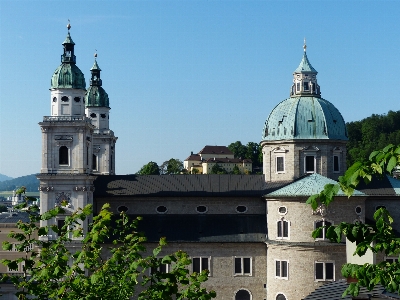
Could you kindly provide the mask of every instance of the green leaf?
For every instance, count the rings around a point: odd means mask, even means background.
[[[386,168],[388,172],[391,172],[393,169],[397,164],[397,158],[396,156],[392,156],[389,161],[387,165],[387,168]]]

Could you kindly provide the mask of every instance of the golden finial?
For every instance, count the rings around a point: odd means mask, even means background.
[[[67,27],[68,31],[69,31],[71,27],[69,18],[68,21]]]
[[[307,46],[306,43],[306,38],[304,38],[304,44],[303,47],[305,53],[306,51]]]

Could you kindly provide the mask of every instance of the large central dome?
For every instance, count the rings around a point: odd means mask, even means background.
[[[321,97],[320,87],[317,81],[317,76],[318,72],[314,69],[308,59],[306,52],[306,46],[304,43],[304,53],[300,64],[293,74],[293,82],[290,93],[290,97],[280,103],[273,109],[265,123],[262,136],[262,141],[286,140],[299,139],[323,139],[348,140],[346,126],[343,117],[333,104]]]
[[[335,106],[328,101],[320,97],[304,96],[292,97],[285,100],[280,103],[273,109],[265,123],[263,131],[262,140],[266,141],[279,140],[304,139],[324,139],[347,140],[347,132],[344,120],[342,116]]]

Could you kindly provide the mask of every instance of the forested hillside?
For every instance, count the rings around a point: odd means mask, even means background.
[[[348,154],[347,159],[347,165],[350,166],[357,160],[364,161],[368,159],[369,155],[372,151],[384,148],[387,144],[393,144],[397,145],[400,144],[400,111],[390,111],[384,115],[378,115],[374,114],[360,121],[350,122],[345,125],[347,125],[349,140],[347,147]]]
[[[20,177],[14,179],[1,182],[0,183],[0,191],[11,191],[19,187],[24,186],[27,188],[27,192],[38,192],[39,182],[38,180],[34,174],[31,175],[28,175]]]

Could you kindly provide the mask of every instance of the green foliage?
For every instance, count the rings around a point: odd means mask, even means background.
[[[6,274],[2,279],[9,280],[18,288],[17,297],[21,299],[119,299],[181,299],[210,299],[216,296],[214,291],[207,292],[200,284],[208,279],[207,272],[189,274],[187,266],[192,262],[187,254],[181,251],[160,258],[158,256],[166,243],[164,238],[160,239],[159,244],[150,256],[143,256],[146,250],[143,244],[147,239],[136,230],[140,217],[132,220],[123,212],[117,220],[113,219],[109,204],[105,204],[97,216],[93,217],[93,221],[87,234],[83,235],[81,224],[86,221],[92,214],[92,207],[89,205],[73,213],[65,218],[65,223],[61,229],[54,225],[43,227],[37,225],[40,220],[50,220],[61,214],[65,215],[64,207],[57,207],[39,216],[37,206],[25,207],[30,216],[31,223],[18,222],[17,226],[22,233],[10,233],[9,237],[18,240],[17,251],[21,252],[21,258],[13,260],[4,259],[0,262],[12,269],[17,269],[19,264],[23,263],[23,275]],[[162,264],[172,264],[172,269],[171,273],[149,272],[156,269]],[[52,230],[57,234],[57,238],[53,240],[40,239],[46,236]],[[10,251],[13,245],[6,241],[3,245],[3,250]],[[71,237],[79,238],[73,242]],[[37,234],[39,239],[34,238]]]
[[[160,170],[161,174],[168,174],[166,175],[173,174],[181,174],[181,173],[183,169],[183,163],[181,160],[172,158],[167,161],[166,161],[160,166]]]
[[[374,150],[383,148],[389,144],[393,144],[397,145],[400,144],[400,111],[390,111],[385,115],[378,115],[374,114],[360,121],[352,122],[346,124],[348,133],[349,141],[347,145],[348,154],[347,158],[347,162],[349,166],[353,164],[357,161],[363,162],[368,160],[369,154]]]
[[[0,205],[0,212],[7,212],[8,210],[6,206],[2,205]]]
[[[247,159],[251,159],[253,164],[253,168],[256,167],[261,167],[263,162],[261,146],[257,143],[252,142],[248,142],[247,145],[243,145],[239,140],[235,142],[228,145],[228,149],[233,152],[235,158]]]
[[[356,248],[354,255],[363,256],[368,249],[375,253],[382,252],[387,256],[399,255],[400,251],[400,238],[397,237],[392,228],[393,219],[385,208],[379,208],[374,215],[375,224],[365,224],[358,222],[354,223],[347,223],[343,222],[338,225],[330,226],[327,230],[326,237],[333,242],[341,243],[343,235],[351,242],[356,242]],[[345,172],[344,176],[339,177],[339,184],[327,184],[322,192],[318,194],[310,196],[307,201],[314,210],[321,205],[328,207],[340,189],[350,198],[360,181],[368,183],[372,180],[373,176],[382,176],[385,174],[390,174],[396,166],[400,164],[400,146],[396,146],[389,144],[381,150],[372,152],[366,161],[356,162]],[[347,264],[342,267],[342,276],[356,278],[359,282],[351,283],[342,296],[349,294],[354,296],[358,295],[360,286],[366,287],[368,290],[372,290],[377,283],[381,284],[390,291],[400,293],[400,263],[396,262],[391,264],[387,262],[382,262],[378,264],[367,264],[361,265]],[[313,237],[317,237],[321,227],[313,232]]]
[[[211,168],[211,170],[210,174],[227,174],[227,171],[223,168],[217,163]]]
[[[160,169],[157,163],[150,161],[150,162],[142,167],[136,174],[141,175],[160,175]]]
[[[239,168],[236,164],[233,168],[231,173],[237,175],[243,174],[239,171],[241,170]]]
[[[19,187],[24,186],[26,187],[26,191],[29,192],[37,192],[38,186],[39,186],[39,182],[37,178],[36,179],[36,175],[32,174],[33,175],[28,175],[9,180],[4,181],[0,182],[0,191],[12,191]]]

